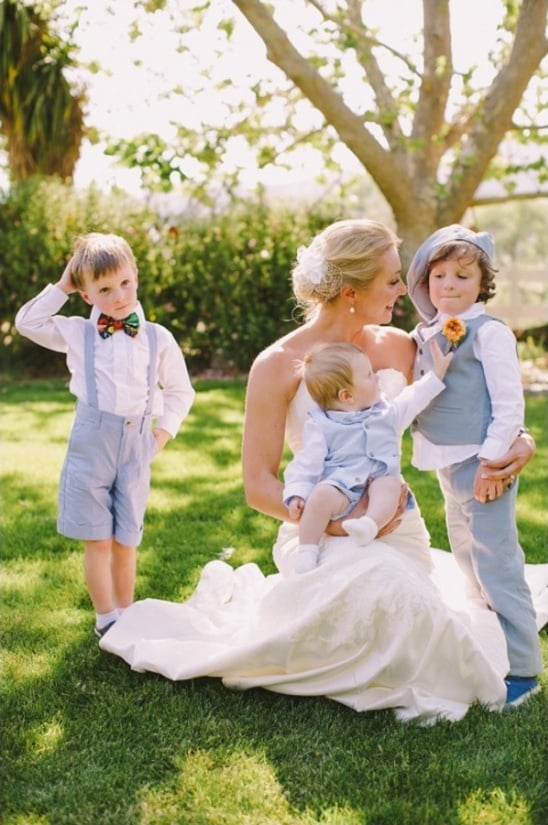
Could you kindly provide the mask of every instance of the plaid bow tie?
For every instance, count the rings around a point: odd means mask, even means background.
[[[125,318],[118,320],[104,314],[100,315],[97,324],[99,334],[104,340],[117,331],[122,329],[128,335],[133,338],[138,334],[139,326],[139,318],[137,313],[133,312]]]

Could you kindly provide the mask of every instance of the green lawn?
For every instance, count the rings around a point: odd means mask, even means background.
[[[548,678],[543,676],[544,692],[514,714],[498,715],[474,707],[462,722],[425,728],[397,723],[390,712],[359,714],[329,700],[280,696],[260,690],[233,693],[211,678],[175,684],[154,675],[134,673],[120,660],[100,651],[92,634],[93,614],[82,580],[80,546],[57,535],[55,526],[57,483],[72,415],[72,401],[62,381],[9,384],[2,391],[2,680],[3,772],[1,788],[4,825],[377,825],[545,825],[548,821]],[[184,598],[192,591],[204,562],[223,555],[235,565],[256,560],[266,573],[274,570],[270,554],[277,524],[245,507],[239,461],[244,382],[199,381],[196,405],[178,437],[157,459],[144,539],[139,558],[137,597]],[[527,398],[527,422],[538,443],[538,454],[522,474],[519,502],[520,535],[529,561],[548,561],[547,509],[547,398]],[[405,473],[419,500],[435,544],[446,547],[442,502],[434,476],[409,470]],[[548,661],[548,633],[541,635],[545,665]]]

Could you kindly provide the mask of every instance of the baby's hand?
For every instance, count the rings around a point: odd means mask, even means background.
[[[293,496],[289,501],[287,505],[288,510],[291,521],[296,521],[300,520],[304,508],[305,500],[298,496]]]
[[[72,275],[71,259],[66,266],[59,281],[58,280],[57,285],[65,294],[69,295],[78,290],[73,280]]]
[[[442,381],[453,358],[453,353],[450,352],[444,355],[437,341],[433,339],[430,344],[430,350],[433,361],[433,371],[437,377]]]

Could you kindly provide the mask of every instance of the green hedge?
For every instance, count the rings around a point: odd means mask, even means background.
[[[273,209],[260,202],[236,204],[229,213],[205,218],[168,220],[122,193],[106,195],[93,188],[82,191],[50,179],[33,180],[11,189],[0,204],[0,297],[1,369],[5,372],[46,372],[60,368],[64,359],[29,343],[14,332],[13,321],[17,308],[47,284],[59,278],[77,235],[91,231],[113,232],[124,236],[131,244],[138,262],[140,283],[139,296],[148,317],[170,328],[184,351],[191,373],[212,369],[245,373],[256,354],[273,340],[292,329],[298,321],[291,292],[290,274],[298,245],[306,243],[321,227],[342,216],[326,212]],[[66,313],[87,315],[89,308],[74,295],[65,309]],[[408,321],[404,310],[395,321],[404,327]]]

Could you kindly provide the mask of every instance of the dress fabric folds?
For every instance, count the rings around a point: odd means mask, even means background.
[[[148,598],[131,605],[100,642],[101,648],[124,659],[135,671],[152,671],[174,681],[206,676],[220,678],[227,687],[242,690],[257,687],[284,694],[327,697],[361,712],[391,708],[399,719],[430,723],[439,719],[460,720],[475,701],[500,711],[506,697],[504,678],[508,668],[504,637],[495,613],[488,609],[478,592],[471,591],[449,552],[429,548],[428,534],[417,506],[408,509],[397,531],[363,548],[347,537],[328,537],[323,540],[318,568],[302,576],[293,573],[293,560],[299,544],[296,526],[282,523],[273,552],[278,573],[266,576],[253,563],[234,568],[220,559],[206,563],[194,593],[183,604]],[[548,621],[548,564],[527,566],[527,577],[535,602],[539,629]],[[312,403],[302,384],[290,409],[287,434],[290,447],[297,449],[305,416]],[[392,370],[381,371],[382,390],[392,396],[403,386],[404,377]]]

